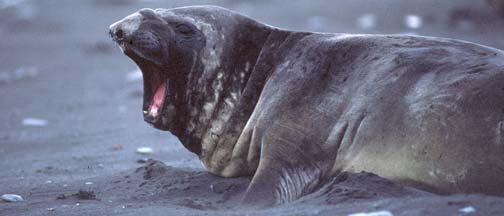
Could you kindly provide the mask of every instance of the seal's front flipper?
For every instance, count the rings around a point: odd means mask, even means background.
[[[322,175],[322,171],[316,164],[314,160],[306,155],[297,147],[287,140],[271,136],[262,138],[262,153],[258,168],[246,192],[242,201],[242,206],[249,208],[258,209],[277,205],[295,200],[304,195],[313,191],[318,185]]]
[[[259,209],[276,205],[282,203],[278,199],[278,195],[276,191],[280,188],[278,188],[279,182],[279,178],[275,179],[276,173],[262,169],[264,170],[261,172],[256,172],[256,174],[251,182],[242,200],[241,206],[246,208],[253,209]],[[261,173],[258,176],[257,173]]]

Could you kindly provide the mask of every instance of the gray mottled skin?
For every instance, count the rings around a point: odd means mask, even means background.
[[[363,171],[373,172],[387,178],[440,193],[477,192],[499,195],[504,195],[504,71],[504,52],[468,42],[446,39],[408,36],[327,34],[287,31],[264,25],[244,16],[219,7],[203,6],[169,9],[144,9],[119,21],[111,26],[111,35],[143,71],[145,87],[144,103],[145,119],[157,128],[172,131],[187,148],[198,155],[209,172],[226,177],[253,175],[253,179],[242,202],[253,207],[262,207],[288,202],[313,191],[341,171]],[[148,113],[153,90],[159,81],[169,83],[161,114],[155,118]],[[178,30],[180,21],[186,25]]]

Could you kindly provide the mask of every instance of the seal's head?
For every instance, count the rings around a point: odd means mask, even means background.
[[[110,26],[109,34],[120,47],[122,51],[136,63],[142,71],[144,79],[144,102],[143,107],[144,119],[155,127],[162,130],[169,130],[174,120],[174,116],[177,115],[177,103],[181,102],[182,96],[177,90],[183,88],[186,77],[194,63],[193,60],[194,56],[205,44],[205,38],[202,32],[192,23],[188,20],[174,17],[169,18],[160,16],[159,11],[150,9],[142,9],[137,12],[130,15]]]
[[[144,83],[144,98],[143,111],[145,120],[156,128],[169,131],[178,137],[185,147],[197,154],[206,151],[202,146],[204,141],[214,144],[231,132],[225,130],[233,129],[237,134],[244,123],[239,122],[239,126],[224,126],[236,116],[247,118],[252,109],[244,110],[243,105],[254,106],[254,103],[241,101],[241,96],[259,55],[271,29],[247,17],[220,7],[212,6],[192,6],[172,9],[142,9],[111,25],[109,33],[125,54],[137,64],[143,73]],[[253,95],[259,94],[253,89]]]

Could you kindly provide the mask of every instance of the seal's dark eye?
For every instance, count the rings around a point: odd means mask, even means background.
[[[177,31],[183,34],[191,34],[193,33],[193,29],[187,25],[183,24],[180,24],[176,26]]]

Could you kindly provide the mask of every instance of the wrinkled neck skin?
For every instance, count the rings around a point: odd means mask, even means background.
[[[176,110],[185,110],[183,115],[176,114],[181,118],[179,129],[174,129],[170,131],[176,135],[185,147],[199,156],[201,161],[208,171],[216,175],[225,176],[252,175],[258,164],[249,165],[245,164],[233,164],[231,159],[236,146],[240,146],[241,151],[248,149],[248,145],[236,145],[237,141],[242,134],[249,118],[257,102],[265,82],[258,84],[254,77],[265,77],[260,79],[266,79],[268,71],[255,71],[255,66],[263,48],[272,32],[279,31],[255,22],[244,17],[239,17],[235,19],[230,19],[228,23],[214,24],[210,25],[200,20],[196,21],[198,26],[206,36],[206,44],[204,48],[194,55],[194,62],[186,78],[186,86],[183,105]],[[226,30],[226,34],[219,33]]]

